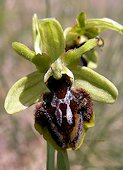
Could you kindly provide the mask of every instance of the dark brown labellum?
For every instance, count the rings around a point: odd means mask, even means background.
[[[52,76],[49,82],[48,80],[48,86],[51,91],[52,92],[46,93],[43,96],[43,102],[38,105],[37,104],[35,115],[35,122],[43,128],[43,127],[47,127],[48,130],[58,146],[62,147],[64,149],[70,148],[75,149],[79,143],[84,131],[84,122],[89,122],[91,119],[93,113],[92,110],[92,105],[90,97],[83,89],[71,89],[71,85],[68,80],[68,77],[65,75],[63,75],[62,79],[58,80],[55,80]]]

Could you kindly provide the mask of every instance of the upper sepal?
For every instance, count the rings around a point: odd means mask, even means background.
[[[41,38],[42,46],[42,52],[43,52],[50,56],[52,60],[52,62],[56,60],[64,51],[65,47],[65,44],[63,32],[62,28],[60,24],[56,19],[52,18],[48,18],[46,19],[38,20],[38,24]]]

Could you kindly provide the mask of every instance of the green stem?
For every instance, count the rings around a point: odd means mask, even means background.
[[[55,157],[54,159],[55,152],[54,148],[47,142],[47,170],[54,170],[54,161]]]
[[[70,170],[70,168],[68,156],[66,149],[65,151],[58,151],[57,156],[57,170]]]

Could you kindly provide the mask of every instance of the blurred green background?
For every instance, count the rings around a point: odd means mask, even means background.
[[[40,18],[49,17],[56,17],[63,26],[63,28],[74,24],[76,16],[82,11],[86,12],[88,18],[97,18],[108,17],[123,24],[123,1],[121,0],[116,1],[112,0],[105,0],[101,1],[93,0],[43,0],[0,0],[0,170],[45,170],[46,150],[46,144],[43,138],[36,133],[33,126],[34,120],[33,121],[34,113],[34,106],[29,109],[14,115],[8,115],[3,106],[5,97],[9,89],[13,83],[25,75],[35,70],[35,67],[29,62],[19,56],[12,50],[11,45],[12,41],[18,41],[23,43],[32,48],[32,37],[31,22],[33,14],[37,13]],[[119,91],[119,97],[115,104],[111,105],[108,105],[100,103],[94,103],[96,118],[96,125],[88,131],[83,144],[79,150],[75,151],[69,151],[69,156],[71,164],[71,170],[123,170],[123,90],[122,86],[123,82],[123,61],[122,57],[123,53],[123,36],[119,35],[115,32],[111,31],[105,31],[102,35],[105,41],[105,45],[103,49],[99,51],[100,56],[99,67],[95,70],[111,80],[117,87]]]

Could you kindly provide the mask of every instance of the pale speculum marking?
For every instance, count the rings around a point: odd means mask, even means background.
[[[57,98],[57,97],[55,94],[54,96],[51,103],[51,106],[56,108],[55,114],[59,125],[61,126],[62,122],[62,118],[63,118],[62,112],[60,108],[60,106],[62,103],[66,105],[66,110],[64,114],[64,118],[65,116],[69,125],[71,125],[73,122],[73,116],[70,106],[70,102],[72,98],[72,94],[71,94],[70,90],[67,90],[65,97],[62,99]]]

